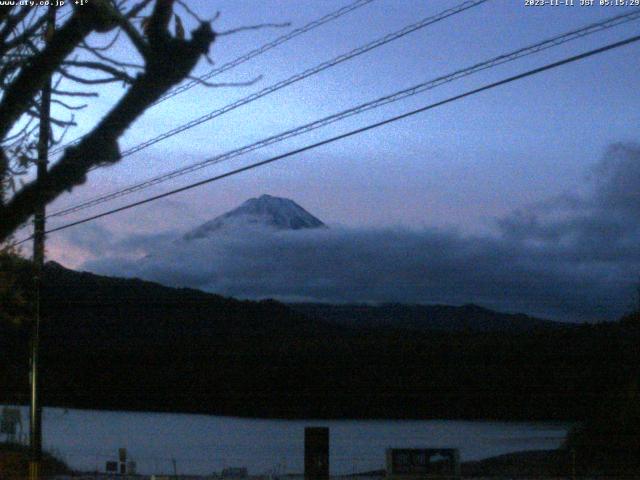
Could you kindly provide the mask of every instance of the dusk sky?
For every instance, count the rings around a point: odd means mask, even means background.
[[[471,303],[570,321],[612,319],[634,307],[634,285],[640,273],[640,199],[636,190],[640,182],[640,45],[634,44],[491,90],[342,141],[178,195],[48,236],[48,257],[66,266],[114,275],[136,275],[173,285],[184,285],[241,297],[341,301],[400,301],[420,303]],[[92,172],[87,183],[47,207],[54,211],[235,148],[353,106],[632,9],[617,7],[554,6],[524,7],[524,0],[490,0],[143,150],[113,166]],[[122,150],[421,19],[462,3],[458,0],[377,0],[211,80],[242,83],[262,75],[253,86],[224,88],[198,86],[149,110],[121,139]],[[49,228],[187,184],[432,103],[497,80],[638,34],[640,21],[634,21],[458,81],[92,209],[49,221]],[[346,4],[348,0],[232,1],[186,0],[204,18],[221,12],[214,25],[217,31],[263,23],[291,22],[291,27],[255,30],[217,38],[210,55],[218,66]],[[332,228],[315,236],[309,232],[221,242],[178,253],[172,239],[262,193],[291,198]],[[119,85],[101,90],[101,97],[76,116],[81,126],[68,138],[74,138],[90,128],[124,91]],[[116,45],[122,58],[135,54],[124,40]],[[139,260],[150,253],[163,257],[152,265]],[[194,74],[205,74],[212,66],[202,61]]]

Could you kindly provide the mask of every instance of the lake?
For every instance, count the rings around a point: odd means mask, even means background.
[[[186,414],[77,410],[45,407],[43,415],[43,444],[46,449],[55,453],[75,469],[103,471],[106,460],[117,460],[118,448],[126,447],[130,459],[136,461],[139,474],[172,473],[174,460],[178,474],[209,474],[227,467],[247,467],[251,474],[274,473],[298,473],[303,471],[304,426],[326,426],[330,428],[330,456],[331,474],[339,475],[384,468],[384,452],[387,447],[455,447],[460,449],[461,461],[474,460],[514,451],[556,448],[560,446],[570,426],[566,423],[430,420],[426,421],[366,420],[273,420]],[[24,430],[28,434],[28,408],[21,407]]]

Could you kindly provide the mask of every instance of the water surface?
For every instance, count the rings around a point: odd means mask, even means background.
[[[557,448],[561,444],[570,425],[563,423],[539,423],[433,420],[335,420],[323,421],[252,419],[203,415],[113,411],[69,410],[45,407],[43,415],[43,441],[45,448],[56,453],[75,469],[104,471],[104,462],[117,459],[118,448],[125,447],[131,459],[136,461],[139,473],[173,473],[173,459],[179,474],[209,474],[233,466],[246,466],[251,474],[303,472],[304,426],[326,426],[330,428],[330,462],[332,474],[345,474],[384,468],[384,452],[387,447],[459,447],[462,461],[479,459],[513,451]],[[28,409],[22,407],[24,430],[28,433]]]

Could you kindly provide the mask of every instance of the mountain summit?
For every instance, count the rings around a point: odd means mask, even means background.
[[[286,198],[281,198],[265,194],[257,198],[251,198],[238,207],[203,224],[184,235],[184,240],[189,240],[206,237],[211,233],[233,227],[238,228],[249,226],[261,226],[281,230],[293,230],[325,227],[324,223],[312,215],[294,201]]]

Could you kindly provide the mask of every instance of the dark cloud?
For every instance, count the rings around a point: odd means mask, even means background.
[[[593,170],[586,195],[562,195],[516,211],[498,221],[498,230],[494,236],[464,236],[451,231],[428,229],[417,231],[405,229],[354,229],[337,228],[301,231],[275,231],[256,229],[249,232],[229,232],[208,238],[188,241],[176,240],[178,234],[130,237],[123,240],[112,240],[102,231],[99,239],[77,237],[70,240],[83,243],[84,248],[100,245],[95,251],[100,256],[83,267],[102,274],[136,276],[175,286],[188,286],[239,297],[338,302],[378,302],[382,301],[459,304],[473,302],[492,308],[570,320],[612,319],[628,311],[634,303],[633,293],[640,269],[640,144],[618,144],[610,147]]]

